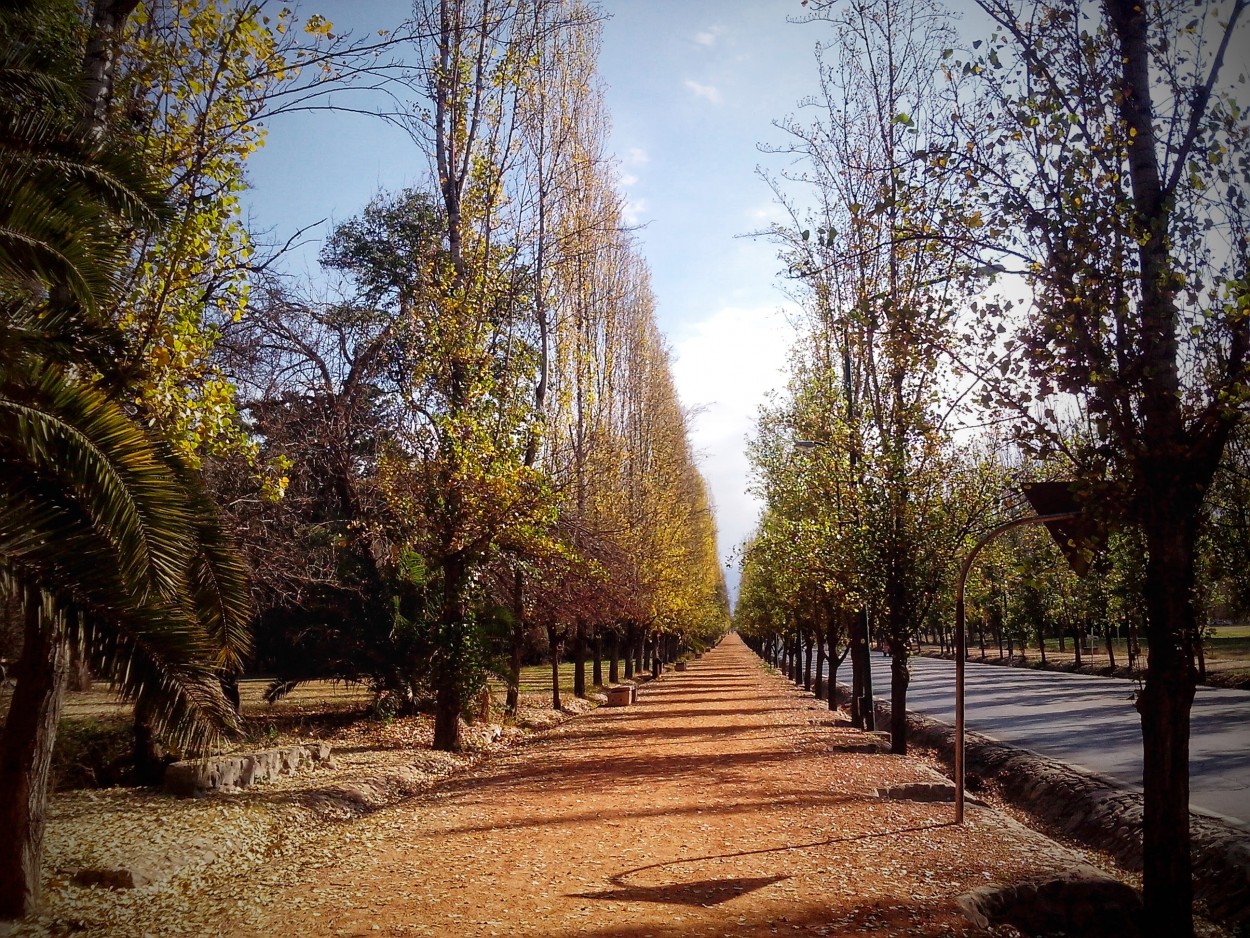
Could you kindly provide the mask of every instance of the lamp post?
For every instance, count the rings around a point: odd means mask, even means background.
[[[962,824],[964,818],[965,788],[965,692],[964,688],[966,647],[965,612],[965,583],[973,562],[989,541],[1008,530],[1025,525],[1044,524],[1077,576],[1084,576],[1089,568],[1089,548],[1096,548],[1101,541],[1101,535],[1085,512],[1079,507],[1070,483],[1065,481],[1024,483],[1021,488],[1036,514],[1012,520],[999,525],[983,536],[972,549],[962,564],[956,586],[955,675],[956,679],[954,763],[956,794],[955,824]]]
[[[956,585],[955,674],[956,687],[955,700],[955,742],[953,755],[956,793],[955,800],[955,824],[962,824],[964,819],[965,797],[965,665],[966,649],[965,626],[965,582],[973,563],[981,551],[993,538],[1014,528],[1026,525],[1073,520],[1081,516],[1081,511],[1067,511],[1043,515],[1037,515],[1020,518],[999,525],[982,537],[966,557],[961,567]]]

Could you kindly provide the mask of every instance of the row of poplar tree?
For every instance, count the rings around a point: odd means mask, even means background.
[[[979,539],[1002,522],[1029,513],[1015,486],[1029,480],[1067,481],[1093,538],[1069,545],[1095,576],[1068,596],[1093,621],[1105,616],[1138,625],[1149,659],[1138,702],[1144,741],[1144,934],[1193,934],[1188,817],[1188,725],[1206,616],[1215,608],[1247,609],[1247,418],[1250,395],[1250,133],[1244,2],[978,0],[962,24],[940,5],[909,0],[811,0],[805,18],[819,32],[815,91],[792,115],[777,121],[787,168],[769,178],[790,217],[773,228],[803,327],[788,387],[762,414],[751,450],[764,519],[745,549],[735,624],[760,650],[792,663],[816,650],[838,662],[851,648],[855,716],[860,717],[869,632],[890,656],[893,749],[905,751],[908,657],[918,635],[954,622],[956,573]],[[1043,625],[1063,560],[1033,535],[998,540],[969,580],[970,623],[1000,615],[1007,570],[1017,571],[1016,603],[1036,599],[1034,610],[1007,610]]]
[[[578,0],[422,0],[406,22],[361,39],[336,33],[331,21],[250,3],[22,0],[0,14],[0,567],[16,684],[0,743],[0,916],[25,915],[37,900],[48,763],[67,674],[82,665],[135,699],[139,725],[183,749],[207,745],[236,722],[234,680],[256,662],[279,675],[272,693],[319,676],[364,682],[387,708],[433,710],[436,748],[458,749],[462,714],[492,671],[502,676],[515,709],[521,664],[538,651],[575,654],[581,694],[588,647],[667,655],[722,634],[728,613],[708,495],[693,460],[645,265],[622,219],[596,66],[601,13]],[[370,112],[410,135],[413,189],[383,194],[328,234],[312,278],[280,274],[282,249],[262,245],[241,212],[247,161],[282,114],[327,108]]]

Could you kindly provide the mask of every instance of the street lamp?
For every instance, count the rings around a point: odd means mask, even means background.
[[[956,684],[955,707],[955,742],[953,755],[955,778],[955,824],[963,824],[965,803],[965,674],[966,641],[965,626],[965,583],[973,562],[990,540],[1007,531],[1024,525],[1045,524],[1075,572],[1082,576],[1088,569],[1088,559],[1085,548],[1094,544],[1097,539],[1086,514],[1079,508],[1067,482],[1024,483],[1022,490],[1037,514],[1011,520],[992,529],[979,540],[964,560],[960,570],[956,588],[955,673]]]

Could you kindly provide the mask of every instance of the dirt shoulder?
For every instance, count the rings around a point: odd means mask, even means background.
[[[876,798],[876,789],[935,781],[926,763],[874,750],[873,742],[767,668],[733,635],[683,672],[672,672],[643,688],[636,706],[597,710],[485,757],[465,759],[442,781],[412,787],[411,798],[362,816],[332,822],[301,791],[266,789],[191,802],[159,802],[170,817],[161,834],[173,850],[201,849],[212,857],[152,886],[111,893],[52,883],[53,915],[22,927],[20,934],[76,933],[88,935],[198,934],[643,936],[819,934],[834,935],[1015,935],[1010,926],[983,930],[970,925],[956,903],[961,895],[988,884],[1006,884],[1077,867],[1091,857],[1058,845],[994,810],[971,807],[964,826],[953,826],[951,804]],[[55,817],[52,826],[104,841],[125,831],[125,810],[110,815],[111,794],[96,799],[98,811],[75,826]],[[188,847],[176,813],[220,818],[225,841]]]

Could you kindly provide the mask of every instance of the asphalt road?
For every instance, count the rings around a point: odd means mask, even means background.
[[[1047,672],[969,662],[966,672],[966,729],[1097,772],[1140,790],[1142,782],[1142,750],[1140,722],[1132,697],[1137,685],[1133,681],[1059,672]],[[1222,815],[1250,827],[1250,692],[1199,687],[1193,709],[1190,759],[1191,773],[1191,808]],[[907,709],[954,724],[954,663],[945,659],[913,658]],[[889,659],[873,654],[874,693],[879,698],[889,700]],[[841,680],[850,679],[844,665]]]

